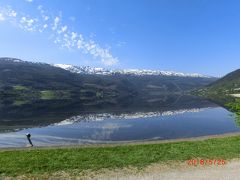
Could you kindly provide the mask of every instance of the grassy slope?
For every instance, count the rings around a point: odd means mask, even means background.
[[[224,106],[229,107],[228,104],[229,103],[236,103],[236,98],[230,96],[230,94],[239,94],[240,92],[240,69],[237,70],[232,72],[228,74],[214,82],[210,84],[203,88],[197,90],[193,92],[193,94],[207,98],[216,102]]]
[[[225,107],[236,114],[235,120],[238,127],[240,127],[240,98],[236,98],[232,101],[228,102],[225,103]]]
[[[103,168],[109,168],[111,169],[132,166],[141,168],[152,163],[165,163],[171,161],[185,161],[193,158],[214,159],[223,159],[240,158],[240,136],[236,136],[234,137],[229,137],[187,142],[176,142],[156,144],[132,145],[110,147],[67,148],[21,150],[5,151],[0,151],[0,174],[10,176],[36,174],[46,173],[50,174],[56,172],[63,171],[71,173],[72,172],[81,172],[84,170],[99,170]]]
[[[235,100],[231,102],[228,102],[225,104],[230,110],[236,112],[239,116],[240,114],[240,98],[235,98]]]

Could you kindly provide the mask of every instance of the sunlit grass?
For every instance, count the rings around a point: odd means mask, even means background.
[[[28,90],[28,87],[19,85],[15,85],[17,86],[13,86],[14,90],[19,91]]]
[[[130,166],[140,168],[144,167],[153,163],[165,163],[174,161],[181,162],[194,158],[215,159],[226,159],[239,158],[240,156],[240,136],[233,137],[229,137],[196,141],[164,143],[156,144],[134,145],[130,145],[111,147],[89,147],[85,148],[75,147],[70,148],[42,149],[21,150],[5,151],[0,152],[0,174],[5,175],[14,176],[26,174],[31,174],[52,173],[62,171],[70,173],[74,171],[80,172],[87,170],[95,171],[104,168],[110,169],[128,167]]]
[[[28,103],[28,101],[20,100],[15,100],[13,104],[15,106],[20,106]]]
[[[40,96],[42,100],[49,100],[57,98],[56,97],[56,96],[54,91],[47,90],[45,91],[41,91],[41,96]]]
[[[229,110],[235,113],[235,122],[238,127],[240,127],[240,98],[235,98],[235,100],[227,103],[225,105]]]

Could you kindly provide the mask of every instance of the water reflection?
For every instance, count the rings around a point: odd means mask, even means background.
[[[160,113],[171,111],[177,111],[189,109],[195,109],[207,107],[212,107],[216,106],[216,105],[206,100],[200,99],[194,96],[175,94],[170,95],[155,96],[145,97],[137,97],[130,99],[120,101],[116,104],[110,103],[105,103],[97,105],[91,106],[82,105],[81,101],[67,100],[40,101],[30,102],[26,104],[17,105],[12,102],[4,102],[0,100],[0,132],[13,131],[17,131],[21,129],[35,127],[46,126],[52,124],[58,123],[75,116],[93,116],[93,118],[97,118],[95,114],[107,114],[121,117],[121,114],[140,114],[150,114],[155,112]]]
[[[234,124],[234,119],[227,110],[220,107],[213,107],[209,108],[204,108],[199,111],[185,111],[184,113],[168,115],[164,115],[124,119],[114,119],[108,118],[98,121],[79,121],[72,124],[64,125],[50,125],[46,127],[38,128],[25,129],[17,132],[5,133],[0,134],[0,147],[25,147],[28,143],[25,134],[29,131],[32,135],[32,140],[35,146],[65,145],[78,144],[110,143],[120,143],[125,142],[159,140],[173,139],[194,137],[227,133],[240,132],[240,129]]]
[[[0,147],[25,147],[28,143],[25,134],[29,132],[32,134],[32,140],[35,146],[61,145],[80,144],[105,143],[114,143],[150,140],[157,140],[185,138],[236,132],[240,132],[240,129],[236,126],[235,119],[232,113],[221,107],[206,100],[192,96],[174,95],[172,96],[165,96],[164,100],[157,101],[157,98],[138,98],[127,101],[121,101],[117,104],[106,104],[99,106],[83,106],[79,101],[45,101],[33,102],[30,104],[19,105],[7,104],[1,107],[0,114]]]

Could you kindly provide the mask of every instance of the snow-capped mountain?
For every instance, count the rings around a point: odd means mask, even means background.
[[[53,65],[43,62],[33,61],[29,61],[23,60],[16,58],[2,57],[0,57],[0,61],[4,62],[2,61],[8,62],[19,63],[32,64],[47,65],[51,66]]]
[[[169,71],[152,70],[148,70],[142,69],[143,70],[137,69],[128,69],[112,70],[101,68],[94,68],[87,66],[76,66],[65,64],[54,64],[53,66],[61,68],[69,71],[73,73],[84,74],[88,74],[107,75],[120,74],[131,75],[142,76],[146,75],[165,76],[169,76],[188,77],[193,77],[210,78],[210,76],[206,76],[201,74],[195,73],[185,73]]]
[[[24,62],[22,60],[15,58],[11,58],[5,57],[7,58],[4,57],[2,58],[0,58],[1,61],[5,61],[18,62]]]
[[[167,76],[186,77],[192,77],[209,78],[213,78],[210,76],[208,76],[196,73],[185,73],[170,71],[151,70],[141,69],[118,69],[114,70],[102,68],[98,68],[86,66],[77,66],[66,64],[51,64],[51,66],[58,67],[64,69],[73,73],[82,74],[88,74],[107,75],[121,74],[128,75],[143,76],[147,75],[162,76]],[[9,61],[17,63],[18,61],[19,63],[21,62],[33,64],[46,64],[48,63],[36,62],[24,61],[19,59],[13,58],[1,58],[1,60]]]

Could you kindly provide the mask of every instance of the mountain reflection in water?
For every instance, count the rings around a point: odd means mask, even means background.
[[[130,99],[124,100],[120,102],[116,103],[106,103],[100,104],[93,106],[89,106],[83,105],[80,101],[68,100],[59,100],[28,102],[30,103],[19,105],[14,105],[8,102],[0,102],[0,132],[9,131],[13,131],[26,128],[47,126],[48,125],[58,123],[75,116],[79,117],[92,116],[92,120],[100,114],[109,114],[109,116],[119,116],[120,119],[122,114],[142,114],[143,117],[145,113],[146,114],[152,114],[150,113],[158,114],[170,112],[174,111],[178,111],[192,109],[196,109],[210,107],[215,107],[215,104],[203,99],[197,97],[184,95],[173,94],[171,95],[164,95],[161,97],[145,97],[141,98],[137,97]]]
[[[81,144],[104,143],[115,143],[152,140],[159,140],[185,138],[221,134],[227,133],[240,132],[240,128],[236,126],[233,114],[221,107],[206,100],[191,96],[184,96],[177,95],[173,96],[168,96],[162,101],[154,101],[151,99],[133,99],[129,102],[123,102],[116,104],[107,104],[96,106],[91,106],[87,107],[82,105],[81,102],[67,101],[41,101],[30,104],[26,104],[19,106],[6,105],[1,108],[0,124],[1,129],[0,138],[0,147],[25,147],[28,143],[25,134],[29,131],[32,135],[32,140],[35,146],[62,145]]]

